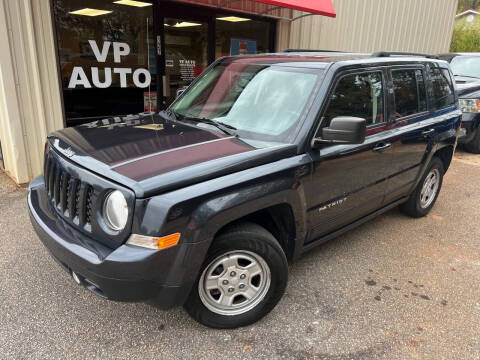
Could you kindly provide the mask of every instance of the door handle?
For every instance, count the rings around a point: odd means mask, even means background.
[[[373,149],[374,152],[378,152],[382,151],[391,147],[393,145],[390,143],[379,143],[381,144],[377,144]]]
[[[422,136],[426,137],[427,136],[433,134],[435,131],[435,129],[433,128],[422,132]]]

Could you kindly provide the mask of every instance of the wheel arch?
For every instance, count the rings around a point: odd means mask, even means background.
[[[442,161],[444,168],[445,173],[449,168],[451,164],[453,158],[454,152],[454,147],[452,146],[446,146],[436,151],[432,156],[437,157]]]
[[[304,208],[305,203],[302,192],[291,188],[287,189],[280,184],[276,184],[284,188],[265,194],[265,187],[261,186],[255,191],[251,188],[237,191],[233,194],[225,195],[218,198],[212,199],[198,207],[191,218],[195,224],[195,228],[190,235],[193,242],[200,241],[208,241],[213,242],[217,235],[232,225],[244,221],[255,223],[265,228],[277,239],[284,250],[288,260],[297,256],[307,233],[306,212]]]
[[[290,204],[286,203],[281,203],[254,212],[234,220],[224,225],[215,233],[214,238],[229,230],[231,227],[244,222],[249,222],[254,223],[262,227],[271,233],[279,243],[282,248],[283,249],[288,260],[292,260],[294,258],[295,250],[296,236],[297,232],[296,228],[294,212]]]

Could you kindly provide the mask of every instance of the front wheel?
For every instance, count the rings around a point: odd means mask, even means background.
[[[281,298],[286,287],[288,275],[288,267],[286,258],[282,248],[272,234],[260,226],[252,223],[244,223],[235,226],[222,234],[214,241],[203,266],[198,280],[184,306],[188,313],[197,321],[207,326],[215,328],[233,328],[248,325],[258,320],[271,311]]]
[[[438,157],[434,157],[421,180],[411,195],[406,203],[401,206],[401,210],[406,214],[412,217],[419,218],[427,215],[433,207],[436,201],[443,183],[444,169],[443,162]]]

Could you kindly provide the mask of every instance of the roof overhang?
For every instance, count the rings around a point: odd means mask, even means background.
[[[321,15],[336,18],[336,13],[333,5],[332,0],[255,0],[256,2],[260,2],[280,7],[307,12],[313,14]]]
[[[321,15],[331,17],[336,17],[336,13],[333,5],[332,0],[172,0],[184,3],[188,3],[217,9],[273,18],[290,21],[306,16],[313,15]],[[304,13],[295,12],[294,10],[300,11]]]

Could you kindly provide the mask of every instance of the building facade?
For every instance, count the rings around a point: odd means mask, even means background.
[[[384,50],[443,53],[449,48],[458,0],[332,0],[338,17],[319,16],[248,0],[142,0],[0,0],[0,132],[0,166],[18,183],[26,183],[42,172],[43,148],[46,135],[55,130],[108,117],[163,109],[172,102],[176,94],[218,57],[269,52],[292,48],[369,52]]]

